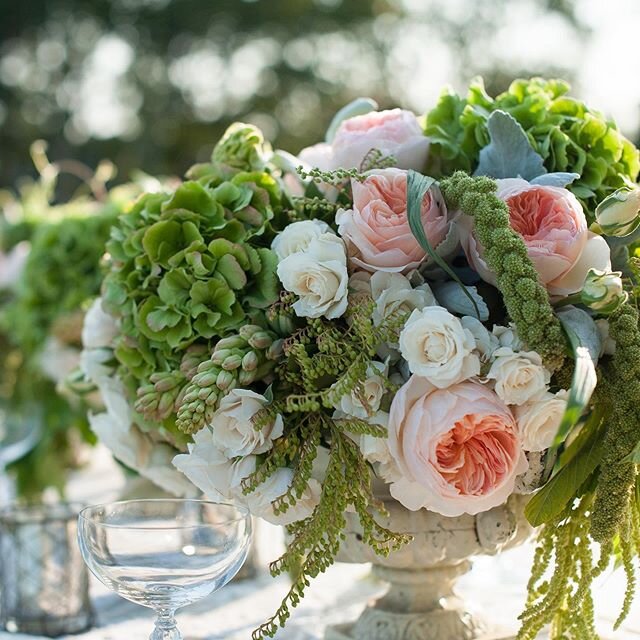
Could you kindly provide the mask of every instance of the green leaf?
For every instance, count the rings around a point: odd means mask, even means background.
[[[427,238],[422,222],[421,212],[423,199],[428,190],[436,183],[435,179],[421,174],[413,170],[409,170],[407,174],[407,213],[409,226],[419,245],[449,277],[459,285],[464,293],[471,302],[478,318],[481,316],[478,306],[474,298],[448,264],[433,248]]]
[[[559,316],[573,352],[575,363],[575,367],[566,409],[550,450],[550,456],[562,444],[573,427],[577,424],[587,407],[597,383],[596,364],[590,350],[591,345],[584,342],[565,317]]]
[[[525,515],[532,526],[540,526],[557,517],[577,494],[582,486],[594,471],[599,463],[603,453],[603,438],[598,428],[604,416],[599,412],[594,412],[583,428],[585,436],[581,433],[566,451],[568,461],[531,499],[525,509]]]
[[[484,175],[499,179],[520,177],[526,180],[530,180],[546,173],[542,157],[534,150],[525,131],[513,116],[501,110],[495,110],[488,119],[487,126],[491,140],[490,144],[480,151],[478,168],[473,175]]]

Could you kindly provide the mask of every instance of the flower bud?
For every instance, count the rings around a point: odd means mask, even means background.
[[[216,381],[216,385],[220,390],[225,391],[231,387],[234,382],[234,378],[233,374],[228,371],[222,370],[218,375]]]
[[[605,235],[623,237],[633,233],[640,225],[640,188],[622,187],[605,198],[596,208],[596,219]]]
[[[590,269],[585,280],[581,294],[581,302],[598,313],[605,315],[610,314],[626,301],[628,295],[624,290],[620,272],[610,272],[594,269]]]
[[[232,354],[225,358],[221,365],[224,370],[230,371],[234,370],[238,368],[242,365],[242,357],[237,354]]]
[[[248,351],[242,359],[242,368],[247,371],[251,371],[255,370],[259,363],[259,359],[257,354],[253,351]]]

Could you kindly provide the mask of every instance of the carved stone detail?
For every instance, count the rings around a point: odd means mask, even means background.
[[[381,496],[389,512],[389,517],[380,519],[381,523],[395,531],[413,534],[413,541],[387,558],[378,557],[370,548],[362,543],[362,533],[356,515],[348,514],[346,536],[338,556],[339,561],[357,563],[372,562],[374,574],[389,584],[389,589],[383,596],[367,607],[356,623],[327,628],[325,640],[456,640],[507,639],[505,635],[496,634],[481,620],[469,613],[454,592],[455,580],[470,569],[469,557],[482,554],[492,555],[522,543],[530,536],[532,530],[523,515],[527,497],[514,495],[503,505],[477,515],[448,518],[423,510],[411,512],[395,501],[381,488]]]

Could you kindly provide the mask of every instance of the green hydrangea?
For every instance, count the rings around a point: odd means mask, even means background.
[[[487,120],[492,111],[502,110],[510,114],[522,125],[535,151],[541,155],[549,172],[577,172],[581,177],[568,187],[584,204],[591,217],[598,202],[617,189],[635,182],[640,170],[640,156],[636,147],[619,132],[615,123],[576,99],[568,96],[569,86],[565,81],[534,78],[515,80],[507,91],[493,98],[487,94],[480,78],[472,81],[465,99],[448,89],[441,95],[438,103],[426,116],[425,132],[432,142],[427,173],[439,177],[461,170],[471,173],[477,165],[480,150],[489,143]]]
[[[151,193],[143,195],[128,212],[120,216],[107,245],[110,261],[103,289],[105,308],[122,319],[122,331],[115,353],[119,361],[136,381],[148,384],[151,375],[166,371],[178,371],[183,352],[195,343],[209,345],[247,323],[255,313],[265,309],[278,299],[279,289],[276,273],[277,259],[269,247],[274,234],[271,224],[276,217],[285,215],[282,192],[275,178],[262,171],[238,172],[226,181],[216,172],[200,166],[198,179],[184,182],[171,193]]]

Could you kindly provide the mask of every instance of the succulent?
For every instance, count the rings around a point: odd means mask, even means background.
[[[535,151],[542,156],[546,169],[550,172],[575,172],[581,175],[569,188],[584,204],[591,219],[598,202],[621,187],[629,186],[636,181],[640,168],[640,155],[635,146],[620,133],[614,123],[582,102],[567,95],[570,87],[565,81],[534,78],[514,80],[507,91],[493,98],[487,94],[480,78],[471,82],[466,99],[446,89],[436,106],[427,114],[425,132],[432,140],[427,173],[439,177],[461,170],[473,172],[477,166],[480,149],[490,143],[486,120],[494,110],[502,110],[514,117],[524,129]]]

